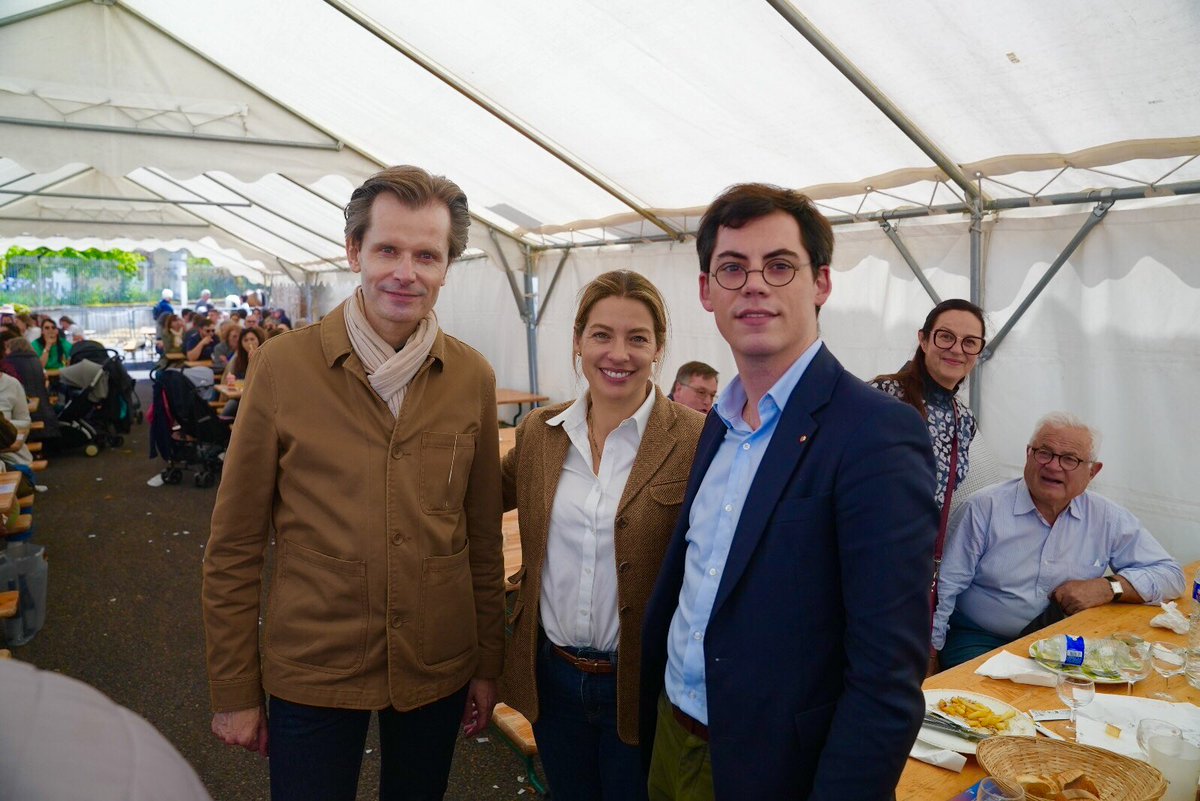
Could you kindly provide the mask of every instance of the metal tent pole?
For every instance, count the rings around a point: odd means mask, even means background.
[[[969,267],[970,301],[983,309],[982,242],[982,204],[977,197],[970,200],[971,216],[969,233],[970,247],[970,263]],[[983,368],[984,358],[980,358],[970,377],[968,403],[976,418],[977,422],[981,422],[983,417],[982,402]]]
[[[1113,204],[1114,200],[1104,200],[1097,204],[1079,230],[1056,258],[1039,281],[1020,304],[1013,314],[992,339],[979,357],[980,362],[990,359],[994,354],[1008,334],[1079,246],[1096,226],[1101,223]]]
[[[535,259],[532,250],[526,246],[525,251],[525,266],[524,277],[526,313],[524,319],[526,330],[530,392],[535,395],[539,393],[537,328],[538,308],[538,298],[535,284],[534,263]]]
[[[893,225],[886,218],[880,221],[880,227],[893,243],[918,281],[923,287],[935,305],[941,303],[941,299],[906,246]]]

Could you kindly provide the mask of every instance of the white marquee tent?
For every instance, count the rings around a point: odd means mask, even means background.
[[[469,258],[454,268],[438,306],[444,326],[486,354],[506,387],[536,386],[556,399],[573,395],[569,335],[575,292],[605,268],[632,267],[649,275],[668,296],[674,325],[663,381],[681,361],[699,357],[731,377],[735,366],[695,298],[697,267],[691,233],[708,200],[731,182],[757,179],[804,189],[837,224],[834,293],[822,316],[824,340],[853,372],[864,377],[895,369],[909,356],[932,295],[974,297],[988,310],[992,343],[970,391],[988,443],[1008,472],[1017,472],[1033,421],[1047,410],[1070,409],[1105,433],[1098,489],[1133,509],[1181,561],[1199,558],[1200,416],[1191,410],[1200,388],[1200,127],[1200,6],[1192,0],[1080,0],[983,3],[780,0],[452,2],[179,0],[0,0],[0,248],[30,243],[187,248],[328,310],[352,287],[341,248],[341,209],[354,185],[380,165],[408,162],[451,176],[468,192],[475,217]]]

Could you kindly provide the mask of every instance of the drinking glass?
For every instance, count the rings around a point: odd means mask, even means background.
[[[1157,641],[1151,644],[1152,663],[1154,671],[1165,679],[1164,692],[1155,693],[1153,697],[1174,703],[1177,699],[1169,693],[1170,677],[1184,673],[1186,650],[1182,647],[1165,642]]]
[[[1182,734],[1180,728],[1169,722],[1159,719],[1145,718],[1138,722],[1136,733],[1137,742],[1143,753],[1149,753],[1149,740],[1153,737],[1176,737]]]
[[[1078,734],[1076,726],[1076,710],[1092,702],[1095,696],[1095,686],[1093,681],[1087,677],[1063,674],[1057,675],[1056,690],[1059,698],[1070,707],[1070,719],[1065,729],[1078,742]]]
[[[1119,654],[1116,664],[1117,671],[1127,682],[1127,695],[1131,695],[1134,682],[1142,680],[1148,677],[1152,669],[1151,644],[1144,641],[1136,644],[1128,643],[1123,653]]]
[[[976,801],[1025,801],[1026,795],[1021,785],[1012,781],[990,777],[980,780],[976,796]]]

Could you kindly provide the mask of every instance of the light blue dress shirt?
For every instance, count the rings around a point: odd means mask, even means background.
[[[741,415],[747,398],[739,376],[732,380],[713,408],[728,430],[698,489],[689,514],[684,577],[678,604],[669,629],[665,689],[671,702],[697,721],[708,724],[703,642],[711,612],[746,497],[787,402],[823,342],[817,338],[757,403],[761,425],[753,431]]]
[[[1089,490],[1075,497],[1050,527],[1036,509],[1024,479],[1015,479],[981,491],[969,499],[963,518],[947,542],[940,571],[939,596],[932,637],[934,647],[940,650],[945,642],[948,620],[955,608],[988,631],[1014,639],[1047,605],[1051,591],[1067,581],[1102,577],[1108,568],[1128,580],[1146,602],[1155,604],[1182,594],[1186,584],[1180,567],[1129,510]]]

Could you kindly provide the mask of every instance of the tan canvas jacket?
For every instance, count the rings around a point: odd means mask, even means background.
[[[642,617],[681,506],[696,445],[704,423],[704,415],[669,400],[656,388],[656,399],[618,507],[614,530],[617,565],[619,632],[617,683],[618,735],[625,743],[638,744],[638,708]],[[549,426],[545,423],[570,405],[565,403],[532,411],[517,429],[515,446],[503,459],[505,509],[518,508],[523,562],[519,592],[509,617],[512,636],[507,650],[500,698],[534,722],[538,716],[536,663],[542,566],[546,551],[550,513],[570,441],[562,426]]]
[[[504,634],[501,500],[494,376],[487,362],[471,348],[439,331],[429,356],[410,385],[398,421],[368,384],[363,365],[351,348],[341,306],[318,324],[271,338],[253,358],[226,458],[204,564],[203,608],[212,705],[217,712],[257,706],[266,692],[294,702],[325,707],[411,709],[449,695],[472,678],[498,678],[503,664]],[[271,530],[275,531],[274,558],[265,608],[260,609],[261,576]]]

